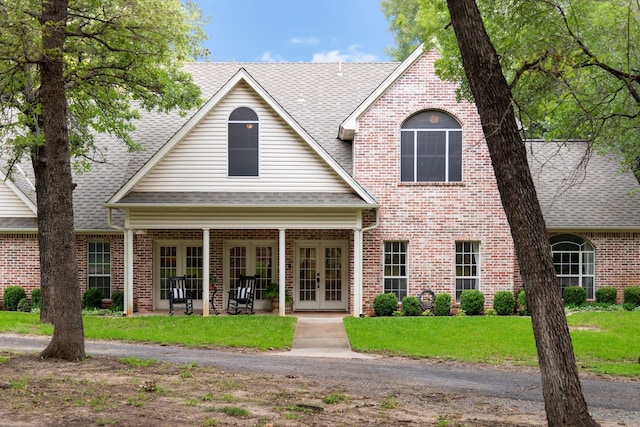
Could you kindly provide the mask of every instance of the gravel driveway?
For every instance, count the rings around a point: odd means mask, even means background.
[[[382,393],[394,390],[424,396],[434,393],[456,394],[485,400],[489,399],[502,407],[523,407],[534,413],[544,411],[540,374],[536,369],[524,367],[509,367],[503,368],[455,363],[447,363],[391,357],[380,357],[372,359],[340,359],[289,356],[285,357],[272,353],[244,352],[195,349],[158,345],[86,340],[86,352],[91,355],[113,357],[130,356],[182,364],[196,363],[201,366],[211,366],[224,370],[235,370],[244,372],[304,376],[344,385],[355,390],[378,390]],[[601,378],[586,374],[581,382],[591,415],[600,420],[605,420],[612,425],[640,426],[640,381],[619,379]],[[49,341],[49,337],[25,336],[10,334],[0,334],[0,349],[21,352],[41,351]]]

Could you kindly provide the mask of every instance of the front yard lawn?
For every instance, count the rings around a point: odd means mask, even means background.
[[[452,317],[397,317],[345,318],[345,325],[353,351],[435,359],[504,364],[537,365],[537,355],[530,317],[503,316],[458,316]],[[622,312],[578,312],[567,317],[579,369],[597,373],[640,377],[640,311]]]

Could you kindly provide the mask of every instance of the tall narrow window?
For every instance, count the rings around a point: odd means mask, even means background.
[[[249,108],[245,107],[239,107],[230,114],[228,122],[228,176],[258,176],[259,170],[259,124],[257,114]]]
[[[407,264],[408,260],[407,251],[407,243],[400,241],[384,242],[384,293],[395,293],[400,302],[404,296],[407,296],[408,280],[408,271]]]
[[[480,269],[479,264],[479,242],[465,241],[460,241],[456,243],[456,301],[459,301],[461,293],[465,290],[477,290],[479,287]]]
[[[595,256],[593,246],[587,241],[580,236],[565,234],[553,236],[550,240],[553,256],[554,265],[558,281],[562,292],[566,287],[577,286],[584,288],[587,294],[587,299],[594,299],[594,283],[595,279],[594,268],[594,260]]]
[[[460,124],[452,117],[442,112],[436,111],[423,111],[411,117],[402,125],[401,134],[401,182],[462,182],[462,130]]]
[[[111,297],[110,281],[111,277],[110,266],[110,243],[106,242],[88,242],[88,288],[95,288],[101,290],[103,294],[103,298],[107,299]]]

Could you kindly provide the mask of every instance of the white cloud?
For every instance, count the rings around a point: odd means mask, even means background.
[[[315,37],[306,37],[308,38],[302,37],[295,37],[291,39],[290,38],[289,43],[293,44],[315,45],[319,43],[319,39]]]
[[[284,62],[284,60],[281,56],[276,54],[275,56],[269,51],[267,51],[263,53],[259,59],[260,61],[267,62]]]
[[[325,51],[313,54],[312,62],[375,62],[377,59],[374,54],[370,54],[360,51],[360,45],[350,45],[345,53],[340,50]]]

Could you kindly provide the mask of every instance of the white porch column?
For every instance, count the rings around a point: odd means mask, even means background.
[[[203,228],[203,279],[203,295],[202,299],[203,309],[203,316],[209,316],[209,295],[210,291],[209,287],[210,267],[210,228]]]
[[[354,283],[353,296],[352,313],[354,317],[359,317],[363,312],[363,305],[362,294],[363,286],[362,282],[363,278],[363,235],[361,227],[354,229]]]
[[[133,249],[133,245],[134,233],[132,229],[125,229],[124,234],[124,305],[124,309],[126,316],[133,316],[133,266],[134,262]]]
[[[278,281],[279,285],[279,305],[278,316],[285,316],[285,293],[286,285],[285,287],[286,273],[286,246],[285,229],[279,229],[279,277]]]

